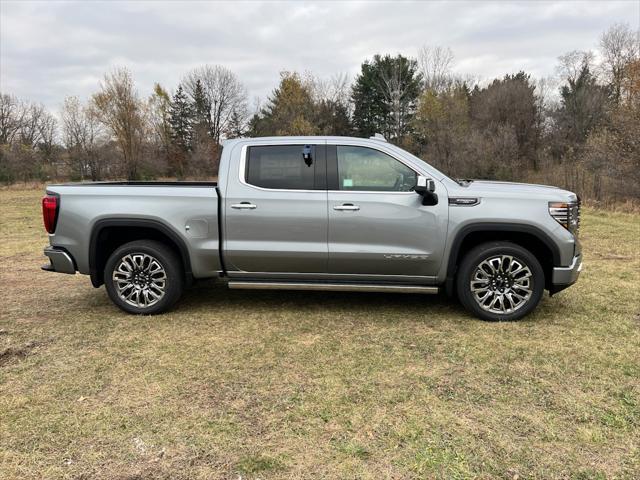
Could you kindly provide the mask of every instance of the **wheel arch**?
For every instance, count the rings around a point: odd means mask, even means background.
[[[90,237],[89,250],[89,269],[92,285],[97,288],[103,284],[103,270],[108,258],[115,249],[124,244],[136,240],[155,240],[160,241],[175,251],[181,261],[186,282],[190,283],[193,279],[189,252],[184,240],[173,230],[162,222],[148,219],[128,218],[109,218],[98,220],[93,226]]]
[[[448,292],[453,293],[458,266],[465,254],[478,244],[493,241],[508,241],[516,244],[530,251],[542,265],[545,276],[545,288],[550,289],[553,267],[561,263],[560,249],[546,233],[535,226],[524,224],[480,223],[463,226],[457,233],[451,245],[447,266],[446,288]]]

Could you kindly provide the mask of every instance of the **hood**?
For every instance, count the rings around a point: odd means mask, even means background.
[[[575,193],[553,186],[499,181],[473,180],[467,185],[461,188],[465,195],[492,196],[525,197],[540,197],[549,198],[549,200],[568,201],[574,201],[578,199]]]

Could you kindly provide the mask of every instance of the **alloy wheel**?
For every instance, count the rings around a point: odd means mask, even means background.
[[[470,282],[470,289],[474,299],[482,309],[495,314],[509,314],[523,307],[529,300],[533,294],[532,273],[529,267],[522,261],[510,255],[496,255],[485,259],[477,265],[472,274]]]
[[[159,302],[165,296],[167,275],[163,266],[155,257],[144,253],[131,253],[121,258],[113,272],[112,278],[118,295],[127,304],[140,308],[147,308]]]

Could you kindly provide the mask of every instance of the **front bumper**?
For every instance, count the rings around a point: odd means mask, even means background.
[[[76,270],[74,261],[70,254],[61,249],[50,246],[44,248],[44,254],[50,259],[50,264],[42,266],[41,268],[46,271],[58,272],[59,273],[75,274]]]
[[[574,257],[570,267],[554,267],[553,270],[550,292],[552,295],[574,284],[578,278],[583,266],[581,253]]]

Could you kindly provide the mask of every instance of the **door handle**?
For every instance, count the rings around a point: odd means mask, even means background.
[[[236,209],[255,209],[258,207],[254,204],[252,204],[248,202],[243,202],[238,204],[233,204],[232,203],[231,208]]]
[[[344,204],[342,205],[334,206],[333,209],[337,211],[356,211],[360,210],[360,207],[356,205],[350,204]]]

